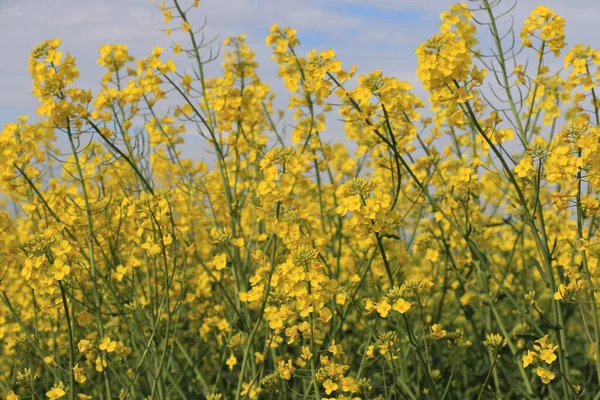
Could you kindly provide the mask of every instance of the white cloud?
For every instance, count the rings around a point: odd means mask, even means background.
[[[367,3],[370,7],[374,7],[391,10],[397,10],[416,9],[425,12],[429,12],[437,14],[455,2],[450,2],[446,0],[371,0]],[[365,5],[365,2],[361,0],[338,0],[339,2],[349,4],[356,4]]]

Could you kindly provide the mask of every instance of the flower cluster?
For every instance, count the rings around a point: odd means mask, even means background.
[[[417,47],[417,76],[429,96],[429,110],[405,77],[347,67],[333,49],[303,49],[296,29],[274,25],[265,40],[288,95],[281,104],[259,72],[258,57],[243,34],[223,40],[219,66],[206,66],[217,58],[193,14],[199,0],[164,0],[158,7],[173,45],[138,58],[124,43],[100,46],[98,63],[105,71],[95,92],[79,89],[76,59],[62,50],[60,39],[44,41],[32,51],[29,64],[40,120],[21,116],[0,130],[0,324],[0,397],[4,399],[168,399],[172,398],[245,399],[315,398],[319,399],[448,398],[587,398],[600,391],[600,268],[600,103],[597,96],[599,52],[584,43],[566,49],[564,19],[545,6],[535,8],[522,29],[522,52],[497,27],[506,25],[497,2],[481,1],[477,8],[458,3],[442,14],[439,32]],[[546,60],[564,50],[564,72]],[[335,118],[345,139],[329,140]],[[480,43],[494,43],[491,55],[475,47]],[[533,71],[526,52],[538,57]],[[527,373],[533,365],[539,380]]]

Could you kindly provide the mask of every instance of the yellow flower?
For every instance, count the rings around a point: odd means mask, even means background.
[[[552,364],[557,358],[557,356],[553,353],[558,349],[558,345],[554,346],[550,345],[549,346],[545,348],[540,351],[539,356],[540,359],[548,364]]]
[[[522,356],[523,366],[523,367],[527,367],[532,364],[536,363],[538,356],[536,352],[529,350],[528,349],[527,353]]]
[[[336,346],[335,340],[333,340],[328,348],[328,351],[332,353],[334,356],[338,354],[344,354],[343,350],[341,345],[337,344]]]
[[[366,351],[366,355],[367,359],[373,359],[375,356],[375,352],[374,354],[375,348],[375,346],[373,345],[369,345]]]
[[[311,359],[313,355],[309,347],[307,346],[302,346],[302,353],[301,357],[306,360],[307,360]]]
[[[402,298],[400,298],[394,302],[393,306],[393,310],[403,314],[407,313],[412,307],[412,303],[408,302]]]
[[[164,20],[164,25],[167,25],[173,17],[171,10],[170,10],[167,9],[162,11],[165,19]]]
[[[242,385],[243,391],[242,389],[241,394],[242,396],[246,396],[250,399],[252,399],[256,398],[258,394],[261,389],[256,387],[258,386],[252,382],[250,383],[243,383]]]
[[[425,259],[427,260],[435,263],[439,258],[439,251],[438,251],[434,249],[428,248],[426,252]]]
[[[120,44],[115,44],[113,45],[104,45],[100,47],[100,57],[97,62],[100,65],[107,68],[110,72],[114,72],[119,70],[124,67],[127,62],[135,60],[134,58],[128,54],[128,46]]]
[[[44,358],[44,363],[48,365],[57,366],[59,365],[55,362],[55,361],[53,357],[49,356]]]
[[[98,349],[110,353],[114,352],[116,349],[117,343],[116,341],[112,341],[109,337],[104,337],[99,344]]]
[[[523,178],[527,177],[529,173],[535,171],[535,169],[533,166],[533,160],[531,156],[527,155],[525,155],[516,166],[514,170],[518,177]]]
[[[19,396],[14,393],[14,391],[10,391],[6,396],[6,400],[19,400],[20,398]]]
[[[554,13],[554,11],[545,6],[538,6],[532,11],[530,15],[525,21],[520,35],[523,42],[523,46],[529,47],[533,47],[531,40],[532,37],[537,36],[554,52],[555,56],[560,55],[560,51],[565,45],[565,35],[564,31],[565,25],[565,19]]]
[[[384,300],[378,304],[377,307],[377,311],[380,315],[381,317],[386,318],[389,312],[392,308],[389,303],[385,300]]]
[[[211,263],[212,266],[218,271],[225,269],[227,262],[227,258],[225,253],[220,253],[216,255]]]
[[[73,368],[74,378],[76,382],[80,383],[84,383],[87,379],[85,375],[85,370],[76,363],[74,367]]]
[[[95,361],[95,368],[97,372],[103,372],[104,370],[107,366],[107,361],[103,358],[100,356],[98,356]]]
[[[373,301],[369,299],[366,299],[365,302],[365,308],[367,312],[367,313],[371,313],[372,311],[377,310],[377,304]]]
[[[82,311],[77,314],[76,319],[78,324],[82,326],[84,326],[88,325],[92,322],[93,318],[92,314],[86,311]]]
[[[191,31],[192,28],[190,24],[186,21],[185,20],[182,24],[181,29],[184,33],[185,32]]]
[[[62,398],[66,393],[63,389],[61,384],[57,385],[59,386],[54,386],[50,391],[46,392],[46,396],[50,399],[52,400]]]
[[[327,379],[324,383],[323,381],[323,386],[327,395],[331,394],[332,392],[337,390],[338,389],[338,385],[330,379]]]
[[[233,370],[234,367],[237,363],[237,359],[232,352],[226,362],[226,364],[230,370]]]
[[[85,354],[90,348],[91,344],[90,340],[84,339],[83,339],[79,341],[78,346],[78,350],[81,352],[79,353]]]
[[[539,376],[541,380],[544,384],[548,384],[554,379],[556,375],[555,372],[539,367],[538,367],[536,371],[537,375]]]
[[[232,239],[232,244],[237,247],[243,247],[245,243],[244,238],[234,238],[236,239]]]
[[[447,332],[443,329],[441,324],[434,324],[430,327],[431,333],[431,337],[438,340],[443,338],[446,336]]]
[[[290,380],[292,375],[296,370],[296,369],[292,364],[292,360],[290,359],[286,362],[282,360],[278,362],[278,371],[279,375],[282,379],[289,380]]]
[[[318,310],[319,316],[319,320],[325,323],[327,323],[332,317],[332,312],[326,307],[321,308],[323,309]]]

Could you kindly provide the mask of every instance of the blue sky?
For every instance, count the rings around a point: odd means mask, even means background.
[[[446,10],[452,2],[441,0],[202,0],[200,8],[194,11],[196,25],[208,16],[207,35],[219,34],[221,40],[232,35],[247,33],[249,46],[256,52],[262,79],[269,84],[279,96],[283,108],[286,103],[286,93],[277,75],[277,67],[270,58],[270,49],[265,46],[264,39],[273,23],[295,27],[303,44],[301,52],[308,53],[313,47],[319,50],[333,48],[346,67],[355,63],[359,73],[366,73],[379,68],[386,74],[414,84],[416,93],[426,99],[425,93],[420,88],[415,74],[416,64],[415,47],[438,30],[440,13]],[[0,75],[0,126],[15,119],[17,115],[34,114],[38,102],[31,94],[31,84],[27,70],[28,56],[32,48],[43,40],[58,37],[63,39],[62,49],[75,56],[82,74],[78,85],[96,90],[103,71],[96,63],[99,45],[110,43],[126,43],[135,57],[144,57],[157,45],[167,47],[178,39],[176,35],[167,38],[159,29],[162,25],[162,17],[156,5],[147,0],[0,0],[0,50],[3,57],[3,71]],[[545,0],[544,4],[550,6],[567,19],[567,41],[570,46],[584,41],[596,48],[600,47],[600,37],[589,32],[596,32],[600,5],[596,0]],[[520,0],[514,12],[516,26],[519,30],[523,20],[538,3],[530,0]],[[218,74],[218,64],[214,63],[209,69],[210,74]],[[343,136],[337,127],[332,134],[335,138]],[[563,62],[556,59],[556,66]]]

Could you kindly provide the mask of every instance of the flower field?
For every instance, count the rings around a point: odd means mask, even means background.
[[[206,64],[215,61],[201,28],[190,21],[203,10],[199,0],[166,0],[156,10],[164,15],[164,32],[186,38],[167,49],[156,47],[147,57],[134,59],[125,43],[101,46],[98,61],[104,70],[99,91],[80,88],[76,58],[56,39],[46,40],[30,52],[29,67],[34,95],[39,101],[38,114],[4,125],[0,138],[0,399],[29,399],[596,399],[600,398],[600,98],[600,52],[585,44],[566,44],[565,19],[546,6],[534,7],[522,26],[507,24],[506,4],[488,0],[452,5],[441,13],[440,26],[416,50],[416,75],[428,95],[421,99],[404,79],[344,64],[332,49],[303,48],[301,31],[274,24],[265,40],[286,89],[284,111],[277,108],[273,89],[258,76],[255,55],[242,35],[221,41],[220,75],[208,75]],[[200,136],[211,156],[185,159],[182,152],[190,135]],[[332,142],[321,137],[337,119],[346,137]],[[178,55],[188,61],[183,66],[171,60]]]

